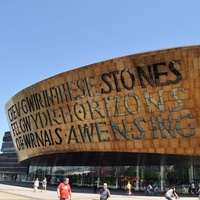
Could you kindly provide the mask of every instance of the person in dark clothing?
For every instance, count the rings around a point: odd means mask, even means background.
[[[93,187],[94,191],[94,193],[97,193],[97,180],[95,179]]]
[[[189,183],[188,193],[191,194],[191,183]]]

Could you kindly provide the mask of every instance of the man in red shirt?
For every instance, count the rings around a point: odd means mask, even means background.
[[[65,178],[62,183],[59,184],[57,188],[57,194],[60,199],[61,200],[67,200],[72,199],[71,196],[71,188],[69,184],[69,178]]]

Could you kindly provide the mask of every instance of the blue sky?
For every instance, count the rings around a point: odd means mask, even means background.
[[[200,45],[200,0],[102,0],[0,0],[0,94],[0,146],[1,148],[4,132],[9,130],[4,108],[6,103],[17,93],[23,89],[42,80],[60,73],[93,63],[122,56],[138,53],[182,46]]]

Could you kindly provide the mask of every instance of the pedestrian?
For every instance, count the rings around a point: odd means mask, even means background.
[[[60,183],[60,178],[58,176],[56,180],[57,181],[57,185],[61,184]]]
[[[189,183],[188,193],[191,195],[191,183]]]
[[[132,194],[131,189],[131,184],[129,180],[126,186],[126,195],[131,195]]]
[[[172,197],[175,197],[177,200],[179,198],[175,190],[175,187],[172,187],[172,188],[168,190],[165,194],[165,198],[169,200],[172,200]]]
[[[200,182],[198,185],[198,193],[197,191],[198,195],[198,200],[200,200]]]
[[[194,195],[195,193],[195,185],[193,181],[191,184],[191,194]]]
[[[94,193],[97,193],[97,180],[95,179],[93,187],[94,191]]]
[[[58,185],[57,190],[57,194],[60,199],[61,200],[67,200],[72,198],[72,194],[70,185],[69,184],[69,178],[64,178],[63,182]]]
[[[108,188],[107,187],[107,183],[105,183],[104,182],[103,187],[100,191],[100,200],[107,200],[110,196],[110,192]]]
[[[45,191],[43,192],[45,192],[47,187],[47,182],[46,177],[45,177],[42,182],[42,188],[41,192]]]
[[[36,180],[34,182],[34,192],[37,192],[39,185],[39,179],[37,177]]]

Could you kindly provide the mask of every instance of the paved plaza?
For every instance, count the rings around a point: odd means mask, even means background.
[[[42,193],[40,189],[36,192],[34,192],[32,187],[30,186],[33,184],[29,184],[25,186],[25,184],[21,186],[17,185],[7,184],[0,182],[0,200],[60,200],[57,196],[56,187],[52,187],[44,193],[45,192]],[[111,190],[111,195],[110,200],[166,200],[163,194],[159,196],[145,196],[144,193],[134,192],[132,196],[127,196],[121,192]],[[91,187],[90,189],[78,188],[72,188],[73,192],[72,193],[72,200],[99,200],[99,194],[95,194],[93,193]],[[198,197],[197,196],[193,197],[187,196],[181,196],[180,194],[180,199],[187,200],[198,199]]]

